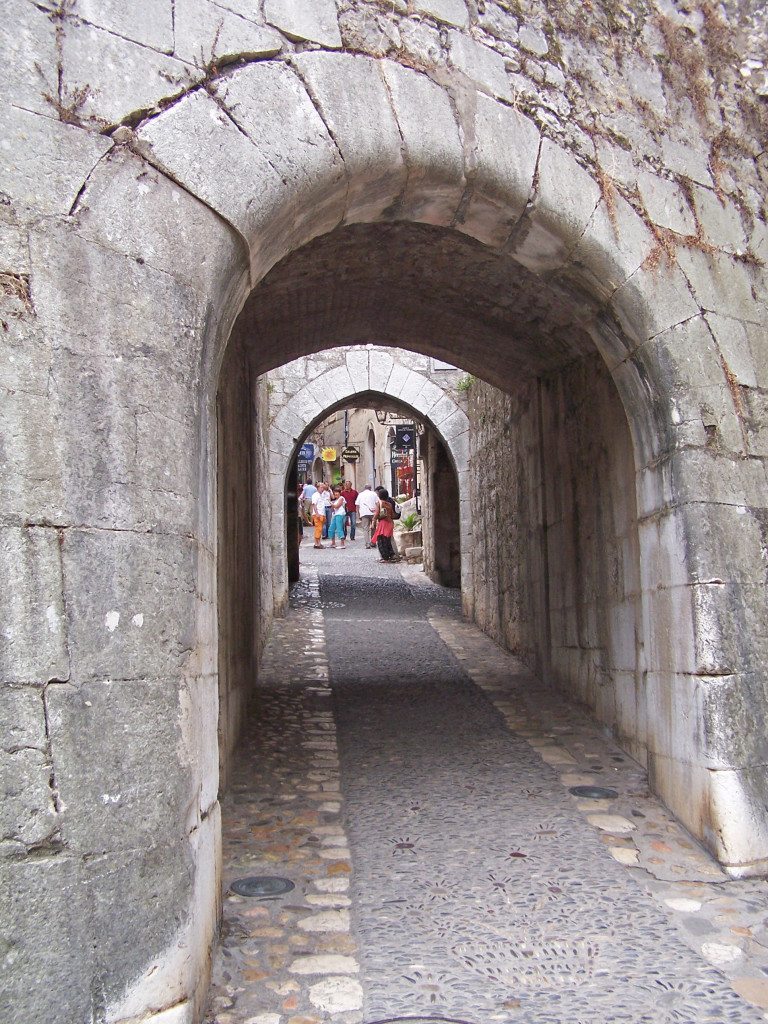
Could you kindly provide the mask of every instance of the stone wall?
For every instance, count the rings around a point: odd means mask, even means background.
[[[620,743],[642,762],[648,764],[647,731],[655,729],[654,708],[646,703],[639,547],[633,452],[626,417],[603,361],[594,355],[567,367],[560,375],[525,384],[508,396],[476,380],[470,390],[472,507],[478,510],[473,533],[477,574],[485,585],[476,597],[476,620],[488,633],[526,660],[546,685],[554,685],[586,705],[611,729]]]
[[[143,5],[15,1],[0,20],[3,60],[0,183],[1,551],[7,567],[0,658],[7,708],[3,750],[13,779],[0,851],[9,953],[0,1016],[81,1024],[81,1020],[190,1022],[198,1015],[217,909],[217,786],[216,395],[226,346],[241,342],[256,373],[330,347],[368,342],[406,346],[453,362],[511,393],[535,377],[551,378],[596,349],[613,377],[632,437],[638,509],[647,700],[658,710],[648,744],[653,786],[735,874],[768,866],[764,709],[766,702],[765,479],[766,294],[764,13],[756,2],[616,5],[563,2],[273,0],[254,6],[205,0],[149,0]],[[270,468],[291,457],[293,435],[272,425],[267,442]],[[278,603],[286,581],[276,572],[261,608]]]
[[[217,401],[218,425],[218,525],[217,566],[219,671],[218,722],[220,789],[226,790],[231,760],[239,740],[261,653],[268,634],[274,611],[272,595],[257,583],[272,577],[272,522],[275,496],[266,491],[260,482],[268,477],[268,404],[266,387],[253,377],[247,360],[233,348],[228,353],[222,369]]]

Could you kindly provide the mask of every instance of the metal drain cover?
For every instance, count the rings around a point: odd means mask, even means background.
[[[235,880],[230,886],[231,891],[239,895],[249,897],[265,897],[282,895],[291,891],[295,888],[295,884],[288,879],[275,876],[252,876]]]
[[[608,799],[612,800],[618,798],[618,792],[609,788],[593,786],[575,786],[569,788],[569,792],[573,795],[578,797],[590,799]]]
[[[372,1022],[368,1024],[471,1024],[473,1023],[453,1018],[437,1017],[420,1017],[405,1017],[389,1018]]]

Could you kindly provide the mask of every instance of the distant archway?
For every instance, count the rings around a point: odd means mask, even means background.
[[[298,448],[307,434],[330,413],[349,405],[372,408],[390,400],[411,411],[431,426],[448,454],[456,478],[458,524],[461,552],[460,572],[463,606],[466,614],[472,615],[472,554],[466,531],[469,521],[466,497],[469,467],[469,426],[466,414],[450,392],[437,386],[425,375],[399,364],[385,348],[362,351],[353,349],[346,353],[344,364],[322,374],[302,388],[274,418],[270,442],[271,455],[269,492],[274,495],[285,494]],[[279,537],[284,538],[285,550],[274,548],[273,587],[275,607],[283,607],[287,599],[288,575],[279,568],[289,563],[286,508],[277,504],[278,515],[274,520],[274,545]],[[368,435],[366,449],[370,447],[371,430]],[[385,486],[389,482],[376,480]]]

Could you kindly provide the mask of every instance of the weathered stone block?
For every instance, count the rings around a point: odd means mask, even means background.
[[[5,843],[19,843],[26,847],[33,847],[45,842],[57,828],[57,818],[50,786],[51,766],[45,751],[22,748],[12,751],[0,750],[0,832]]]
[[[512,90],[507,76],[504,58],[494,50],[457,31],[452,31],[449,35],[449,63],[491,96],[508,100],[512,100]]]
[[[53,97],[57,96],[58,84],[56,77],[56,38],[54,17],[40,6],[30,3],[20,4],[10,0],[4,0],[0,6],[0,51],[2,55],[4,72],[0,84],[0,95],[4,107],[12,103],[29,111],[54,116]],[[4,159],[9,155],[4,150]]]
[[[691,295],[686,278],[678,266],[665,265],[657,270],[642,266],[622,285],[614,293],[609,304],[628,337],[638,344],[700,313],[702,309]]]
[[[718,452],[742,452],[744,444],[743,432],[735,404],[733,392],[723,369],[721,358],[705,318],[699,315],[663,332],[636,351],[635,359],[643,368],[643,376],[648,379],[657,378],[656,391],[658,397],[669,403],[671,425],[679,445],[688,444],[713,447]]]
[[[741,385],[752,388],[757,387],[764,376],[763,346],[758,339],[762,339],[765,335],[754,325],[745,324],[738,320],[709,312],[705,317],[724,362],[733,378]],[[753,345],[753,341],[758,341],[758,345]]]
[[[336,0],[265,0],[264,13],[266,20],[292,39],[313,42],[329,48],[340,48],[342,44],[337,18]]]
[[[25,226],[19,223],[14,213],[7,208],[0,208],[0,272],[16,275],[29,274],[29,258],[27,234]],[[24,311],[23,297],[7,287],[0,289],[0,307],[5,313],[5,303],[9,300],[13,303],[17,316]]]
[[[92,921],[92,894],[84,883],[82,863],[64,853],[30,860],[4,861],[0,867],[0,912],[3,922],[4,944],[4,982],[0,991],[0,1018],[4,1020],[46,1021],[55,1020],[64,1024],[81,1024],[91,1007],[95,947],[97,940]]]
[[[67,646],[67,630],[62,589],[62,573],[59,532],[55,529],[39,528],[0,528],[0,574],[7,584],[2,588],[2,632],[0,636],[0,679],[7,682],[29,682],[41,684],[51,679],[66,679],[69,675],[69,662]]]
[[[54,832],[57,824],[56,812],[51,784],[52,768],[47,749],[45,714],[42,691],[36,688],[6,686],[1,690],[4,713],[0,738],[0,835],[7,842],[14,842],[30,846],[42,843]]]
[[[145,112],[155,109],[162,100],[174,97],[199,79],[199,74],[187,64],[98,28],[68,20],[64,25],[62,48],[63,75],[62,95],[72,108],[72,116],[86,124],[91,122],[98,126],[108,126],[135,119]]]
[[[429,420],[433,423],[439,434],[441,425],[455,410],[456,404],[453,398],[443,394],[435,404],[429,409],[428,416]]]
[[[467,9],[464,0],[415,0],[415,8],[418,12],[429,15],[441,22],[460,28],[466,28],[468,21]]]
[[[272,229],[276,233],[286,230],[293,246],[302,244],[315,235],[331,229],[340,222],[344,211],[345,177],[344,166],[336,145],[296,73],[285,64],[263,63],[249,66],[228,76],[217,85],[217,94],[236,122],[280,176],[285,187],[284,210]]]
[[[743,264],[724,253],[707,253],[692,249],[683,249],[678,254],[678,260],[698,302],[703,310],[766,327],[768,323],[768,305],[765,286],[760,270]]]
[[[400,32],[403,51],[417,67],[428,69],[435,68],[443,62],[443,46],[440,32],[423,22],[403,21],[400,26]]]
[[[475,141],[467,158],[467,171],[475,192],[466,214],[456,225],[458,229],[489,244],[500,245],[506,241],[512,228],[524,211],[531,192],[539,147],[539,132],[534,123],[516,111],[479,94],[472,124],[465,127],[465,137]],[[502,147],[497,143],[500,138],[505,140]]]
[[[765,506],[765,470],[760,460],[729,457],[707,449],[692,449],[674,454],[669,459],[673,499],[675,503],[704,502],[721,502],[734,506],[760,508]]]
[[[186,520],[189,527],[196,468],[193,453],[197,435],[195,391],[201,342],[200,298],[184,283],[82,239],[65,228],[49,229],[33,238],[33,292],[40,325],[59,342],[49,381],[49,414],[57,428],[63,477],[67,492],[68,521],[125,527],[157,525],[158,505],[168,504],[160,517],[173,530]],[[96,306],[89,297],[97,286],[104,305]]]
[[[381,66],[391,97],[403,141],[409,173],[402,201],[404,214],[415,221],[450,226],[464,190],[463,156],[458,127],[447,95],[441,88],[424,76],[393,62],[385,61]],[[423,113],[426,108],[432,111],[429,120],[425,121]]]
[[[675,175],[683,177],[704,186],[712,187],[712,177],[710,171],[710,164],[711,152],[704,140],[700,140],[690,136],[684,137],[681,129],[681,139],[670,138],[671,133],[664,133],[661,139],[661,150],[664,166]],[[654,102],[654,98],[649,98],[649,102]]]
[[[353,55],[305,53],[295,56],[294,62],[340,150],[350,183],[345,219],[349,222],[365,222],[376,218],[399,198],[406,181],[406,169],[403,159],[400,131],[377,62]]]
[[[195,542],[188,538],[160,534],[69,529],[66,533],[62,547],[66,602],[70,623],[71,678],[78,684],[93,678],[131,679],[148,676],[167,677],[179,671],[194,650],[196,555]]]
[[[112,147],[112,141],[69,124],[63,124],[51,118],[3,104],[0,110],[0,135],[4,140],[4,158],[0,165],[0,189],[13,203],[18,214],[23,215],[25,211],[46,214],[68,214],[86,178],[96,164]]]
[[[219,753],[217,735],[219,698],[218,689],[218,678],[215,674],[188,679],[185,686],[179,693],[182,739],[178,758],[190,773],[190,790],[199,793],[198,806],[190,809],[195,816],[207,812],[217,799],[219,783]],[[214,616],[217,610],[212,606]]]
[[[282,409],[275,419],[274,423],[275,427],[293,439],[297,440],[306,428],[307,423],[303,416],[301,416],[291,403]]]
[[[755,735],[754,722],[768,702],[764,673],[760,672],[711,677],[698,677],[695,704],[700,714],[701,728],[696,738],[701,742],[701,751],[696,749],[692,752],[695,759],[700,752],[705,767],[712,769],[745,769],[768,763],[768,735],[762,730]]]
[[[112,974],[102,982],[107,996],[107,1017],[111,1020],[140,1020],[160,1024],[191,1024],[205,999],[208,971],[198,966],[207,962],[220,908],[220,814],[217,804],[188,840],[172,845],[151,847],[144,851],[91,860],[88,881],[96,890],[109,894],[111,879],[124,879],[126,909],[120,916],[126,927],[110,925],[108,916],[116,911],[108,896],[95,906],[94,917],[110,935],[98,960],[103,970]],[[132,922],[134,937],[138,928],[146,932],[150,942],[135,942],[135,949],[128,950],[132,931],[126,922]],[[137,925],[136,908],[146,908],[147,917]],[[116,972],[116,965],[124,965],[124,974]]]
[[[659,176],[642,171],[638,175],[637,182],[641,198],[652,220],[659,226],[684,235],[694,235],[696,231],[695,218],[683,192],[677,184]]]
[[[205,92],[197,92],[190,95],[142,127],[138,134],[139,141],[147,147],[148,156],[205,203],[213,208],[247,240],[252,252],[259,244],[259,228],[265,228],[269,220],[270,207],[278,204],[282,187],[279,175],[258,150]],[[189,139],[194,139],[195,160],[190,160]],[[251,202],[255,192],[262,196],[263,206]]]
[[[554,269],[564,264],[584,233],[601,198],[600,188],[595,181],[568,152],[548,139],[543,139],[538,165],[537,186],[532,206],[521,225],[514,246],[514,258],[535,273]]]
[[[348,349],[345,353],[345,362],[352,382],[358,391],[362,391],[370,388],[369,365],[369,352],[365,350],[355,349]]]
[[[707,773],[711,786],[711,802],[714,812],[706,832],[709,843],[731,877],[746,877],[765,874],[768,864],[765,852],[768,847],[768,829],[765,822],[764,809],[768,800],[768,772],[763,764],[738,770],[722,770]]]
[[[419,406],[418,410],[424,417],[429,417],[434,406],[442,400],[445,396],[443,390],[427,378],[424,387],[419,396]]]
[[[84,21],[132,41],[168,54],[172,53],[174,44],[173,0],[143,0],[140,11],[120,0],[78,0],[76,12],[78,17]]]
[[[394,361],[388,352],[380,350],[374,350],[369,353],[369,362],[368,385],[371,390],[379,392],[386,393],[388,381],[394,365]]]
[[[305,389],[303,389],[291,398],[291,406],[295,414],[298,418],[305,428],[312,422],[324,413],[324,409],[313,395],[312,395]]]
[[[282,49],[283,41],[276,31],[238,16],[207,0],[175,0],[174,7],[175,51],[179,58],[200,68],[241,59],[256,60],[274,56]]]
[[[193,798],[197,795],[188,761],[190,754],[182,744],[182,714],[178,680],[167,678],[161,680],[125,679],[86,682],[77,687],[62,685],[47,689],[50,740],[62,808],[61,831],[68,848],[82,855],[147,848],[180,840],[188,826]]]
[[[485,31],[499,39],[514,44],[518,38],[518,20],[501,6],[492,0],[484,5],[484,10],[478,12],[478,24]]]
[[[168,274],[184,278],[209,297],[216,296],[225,318],[229,306],[239,306],[244,298],[248,269],[242,242],[235,232],[211,209],[125,147],[118,147],[108,162],[100,165],[91,176],[78,208],[77,219],[79,234]],[[199,238],[206,238],[205,248],[199,245]]]
[[[712,190],[692,184],[691,190],[698,219],[707,239],[718,247],[734,251],[744,251],[747,243],[746,235],[738,209],[732,202],[720,199]]]
[[[671,672],[693,676],[719,676],[737,673],[744,666],[749,666],[754,654],[741,650],[739,630],[743,630],[745,618],[751,612],[746,603],[757,595],[738,584],[707,581],[688,586],[660,588],[654,592],[643,594],[644,619],[648,625],[649,640],[647,651],[649,669],[654,672]]]
[[[8,334],[0,338],[0,355],[11,355],[0,374],[9,388],[0,405],[0,434],[3,438],[3,458],[0,462],[0,491],[4,498],[0,521],[8,525],[17,525],[26,522],[67,522],[60,458],[60,449],[56,420],[52,419],[48,393],[25,392],[25,387],[37,388],[40,381],[33,379],[45,375],[46,385],[50,385],[50,352],[37,343],[40,334],[22,331],[20,341],[31,340],[25,354],[41,356],[41,362],[33,366],[19,356],[19,346],[7,344]],[[13,380],[18,374],[22,380]]]
[[[398,361],[393,366],[387,386],[387,393],[395,397],[399,397],[405,384],[409,377],[411,370],[407,367]]]
[[[183,839],[173,844],[148,838],[141,849],[123,852],[111,850],[105,855],[88,858],[84,880],[92,896],[92,914],[94,931],[100,937],[95,952],[95,966],[102,984],[105,1003],[112,1009],[121,1004],[138,980],[154,966],[156,973],[166,973],[166,961],[180,931],[180,918],[187,913],[192,899],[195,864],[189,842]],[[160,1006],[176,1003],[184,991],[170,990],[160,1002]],[[179,970],[181,964],[177,954],[175,983],[180,989],[183,975]],[[158,1008],[158,1002],[153,1000],[145,1009]]]
[[[628,202],[615,191],[608,199],[604,199],[598,206],[587,228],[573,251],[571,263],[566,269],[567,276],[575,278],[598,300],[607,301],[618,288],[634,274],[653,250],[655,241],[650,231]]]
[[[426,380],[423,375],[413,372],[409,372],[409,376],[403,385],[400,391],[400,397],[402,401],[410,406],[415,408],[419,397],[426,383]]]
[[[707,581],[735,582],[747,585],[760,583],[763,575],[762,558],[764,525],[762,511],[724,503],[712,504],[701,502],[670,509],[663,515],[642,522],[639,527],[643,554],[643,577],[646,588],[653,589],[664,586],[675,586]]]

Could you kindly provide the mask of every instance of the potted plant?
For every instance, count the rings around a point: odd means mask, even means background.
[[[417,512],[409,512],[402,515],[400,519],[395,522],[395,533],[394,538],[398,553],[402,557],[406,556],[406,552],[410,549],[418,549],[419,558],[414,560],[420,560],[422,542],[421,517]]]

